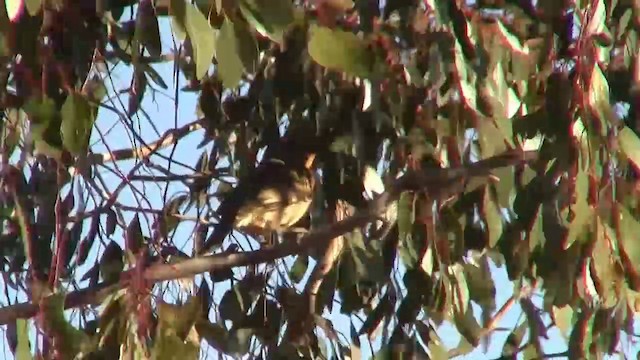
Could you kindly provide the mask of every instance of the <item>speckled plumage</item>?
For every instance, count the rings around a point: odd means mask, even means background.
[[[282,161],[274,159],[264,161],[247,177],[239,181],[238,185],[225,196],[217,211],[221,220],[201,249],[201,253],[208,252],[215,246],[221,244],[225,237],[235,228],[244,232],[256,235],[274,231],[279,232],[291,227],[296,223],[307,213],[312,201],[315,184],[315,178],[311,166],[314,157],[310,156],[306,161],[299,161],[288,164]]]

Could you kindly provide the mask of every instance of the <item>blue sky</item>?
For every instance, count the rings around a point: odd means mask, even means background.
[[[148,91],[141,107],[153,122],[153,127],[139,113],[134,119],[134,124],[140,127],[140,132],[145,141],[150,142],[156,140],[159,136],[154,127],[162,134],[166,130],[197,120],[196,110],[197,94],[180,92],[176,100],[173,88],[186,85],[182,76],[178,77],[178,85],[173,79],[173,63],[153,65],[169,86],[169,90]],[[118,199],[121,204],[136,206],[141,201],[145,207],[160,209],[168,199],[163,199],[166,183],[152,184],[134,183],[135,187],[145,194],[144,198],[127,186]],[[101,109],[96,127],[106,135],[111,149],[130,148],[132,143],[118,116],[112,112]],[[208,151],[211,144],[204,149],[195,150],[203,134],[199,131],[181,140],[172,157],[179,162],[194,166],[202,151]],[[492,335],[488,353],[483,355],[480,348],[460,359],[493,359],[499,357],[509,331],[500,331]],[[492,271],[497,288],[496,304],[498,309],[511,297],[513,285],[509,282],[504,269],[497,269],[491,264]],[[119,90],[126,89],[131,81],[132,69],[119,65],[111,74],[111,80],[107,79],[107,87],[113,96],[113,89]],[[195,223],[188,221],[180,225],[173,238],[176,246],[190,253],[192,236]],[[555,353],[566,350],[566,342],[556,328],[549,332],[550,339],[543,342],[544,352]],[[439,328],[439,334],[448,348],[455,347],[460,338],[455,328],[449,325],[444,325]],[[350,319],[338,313],[339,306],[334,306],[335,312],[329,316],[337,330],[349,336],[350,331]],[[175,47],[170,32],[170,25],[168,19],[160,19],[163,50],[165,54]],[[513,329],[518,321],[523,321],[519,305],[514,305],[498,327]],[[98,253],[102,251],[102,246],[93,246],[89,259],[77,272],[78,277],[83,275],[94,262]],[[120,181],[118,177],[102,169],[100,171],[113,191]],[[98,132],[94,130],[92,152],[103,152],[107,149],[99,140]],[[229,285],[217,283],[214,290],[214,301],[218,303]],[[142,213],[141,217],[144,234],[149,235],[152,218]],[[627,355],[632,356],[638,352],[638,346],[632,346],[623,337],[623,346]],[[135,162],[125,161],[118,164],[118,171],[126,174]],[[176,294],[177,287],[175,283],[156,287],[168,293]],[[363,358],[368,358],[373,350],[366,345],[367,341],[361,337]],[[185,191],[184,186],[169,184],[168,196],[178,191]],[[122,232],[119,228],[112,238],[124,248]],[[171,167],[174,173],[189,174],[189,170],[175,165]],[[1,353],[8,359],[13,358],[4,341]],[[533,296],[533,302],[540,306],[542,302],[541,296]],[[216,353],[205,345],[207,358]],[[124,212],[127,224],[131,219],[134,213]],[[167,164],[156,156],[153,161],[159,165]],[[8,302],[4,295],[0,295],[0,304],[4,305]],[[123,110],[116,98],[112,106]],[[361,323],[354,319],[353,325],[359,330]],[[373,341],[374,352],[378,351],[379,343]],[[20,301],[27,300],[21,293],[16,297]],[[9,293],[10,301],[15,303],[14,293]],[[172,148],[161,151],[166,155],[170,155]],[[68,312],[72,319],[77,319],[70,310]],[[550,323],[549,317],[545,316],[545,323]],[[88,209],[94,206],[89,200]],[[130,15],[126,11],[122,19]],[[292,261],[285,261],[290,266]],[[151,86],[158,88],[150,81]],[[78,285],[86,286],[86,282]]]

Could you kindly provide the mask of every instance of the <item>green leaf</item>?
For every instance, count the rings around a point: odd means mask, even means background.
[[[24,0],[25,2],[25,6],[29,15],[32,16],[36,16],[40,11],[42,7],[42,0]]]
[[[640,223],[625,206],[619,206],[619,216],[617,220],[619,228],[620,253],[625,255],[630,260],[624,262],[634,268],[630,269],[633,277],[637,277],[640,272],[640,242],[637,241],[638,234],[640,234]],[[630,287],[637,291],[632,285],[634,282],[630,282]]]
[[[294,16],[292,4],[291,0],[243,0],[239,3],[242,14],[253,27],[261,34],[268,37],[275,42],[282,44],[285,32],[290,24],[294,22]]]
[[[28,320],[22,319],[16,319],[17,347],[15,351],[15,356],[16,360],[28,360],[32,359],[32,355],[30,349],[29,333],[29,329]]]
[[[403,192],[400,196],[398,203],[398,227],[399,237],[401,241],[411,234],[413,224],[415,220],[414,195],[408,192]]]
[[[495,300],[496,290],[487,260],[485,255],[478,260],[478,266],[470,263],[463,265],[467,283],[468,284],[470,299],[474,301],[483,307],[483,311],[487,311],[492,312],[495,308]]]
[[[172,17],[172,22],[174,30],[178,39],[184,40],[188,34],[192,44],[196,66],[196,70],[195,74],[197,79],[202,79],[210,67],[215,51],[215,31],[211,27],[208,20],[196,6],[191,4],[186,4],[184,0],[171,0],[170,5],[170,13]]]
[[[228,342],[228,331],[222,325],[208,321],[203,319],[197,322],[195,326],[199,336],[207,341],[208,344],[215,349],[223,353],[227,353],[229,345]]]
[[[356,35],[350,32],[313,25],[310,29],[310,38],[308,46],[308,51],[313,60],[326,68],[345,72],[349,74],[365,78],[370,77],[373,72],[375,57],[367,42]]]
[[[165,334],[169,333],[177,335],[180,339],[184,340],[187,336],[189,332],[195,325],[197,320],[200,319],[201,305],[198,297],[190,296],[185,304],[181,305],[176,305],[163,302],[158,302],[158,325],[157,330],[158,334]]]
[[[593,311],[584,308],[577,316],[577,320],[574,325],[569,338],[568,350],[569,352],[569,358],[576,359],[581,359],[586,357],[584,356],[588,353],[592,340],[591,331],[595,318]]]
[[[472,309],[468,308],[465,313],[456,313],[454,316],[454,322],[458,331],[462,336],[458,345],[456,348],[458,354],[467,354],[474,350],[479,344],[479,341],[482,333],[482,329],[479,325],[473,314]]]
[[[248,328],[239,328],[233,329],[229,332],[229,339],[228,343],[229,349],[229,353],[236,355],[242,355],[246,354],[249,350],[250,342],[252,337],[254,333],[254,329]]]
[[[610,308],[618,304],[620,284],[624,282],[623,275],[616,269],[619,262],[619,258],[612,250],[610,244],[614,243],[617,244],[617,238],[614,230],[610,227],[598,216],[596,218],[596,229],[591,257],[593,265],[591,275],[592,279],[596,281],[598,294],[603,308]]]
[[[64,307],[65,295],[62,293],[56,293],[43,299],[40,306],[43,315],[44,327],[47,333],[52,335],[56,344],[56,348],[62,358],[68,359],[72,359],[81,351],[89,349],[91,342],[87,334],[71,325],[65,318],[64,313]]]
[[[22,127],[25,121],[26,114],[22,109],[10,108],[5,110],[6,115],[2,130],[2,141],[6,150],[6,154],[10,156],[13,152],[18,144],[22,131]]]
[[[635,168],[640,169],[640,140],[631,128],[626,126],[620,130],[618,134],[618,140],[620,148],[624,154],[628,159],[635,167]]]
[[[571,322],[573,317],[574,311],[572,307],[567,305],[560,307],[553,305],[551,315],[555,325],[557,326],[563,336],[568,336],[569,331],[571,328],[572,323]]]
[[[79,155],[87,153],[92,129],[95,121],[95,114],[94,109],[83,95],[74,92],[67,97],[61,109],[62,120],[61,129],[62,140],[64,147],[74,154]]]
[[[99,262],[100,273],[105,282],[109,283],[114,282],[118,280],[122,271],[124,267],[123,254],[122,248],[114,241],[111,241],[107,246]]]
[[[142,45],[144,45],[151,56],[156,57],[162,55],[162,49],[158,21],[153,6],[152,1],[141,1],[138,7],[136,17],[136,21],[135,36]]]
[[[125,230],[125,248],[128,259],[130,264],[134,264],[136,261],[136,256],[143,245],[143,236],[138,215],[136,214]]]
[[[298,283],[302,280],[308,268],[308,256],[303,254],[298,255],[289,272],[290,277],[293,282]]]
[[[502,353],[502,357],[511,356],[517,354],[519,350],[521,344],[526,332],[528,324],[524,321],[514,329],[508,336],[503,346]]]
[[[197,359],[200,352],[200,342],[198,337],[193,335],[198,334],[195,326],[197,320],[201,318],[201,311],[202,309],[199,298],[195,296],[191,296],[184,305],[178,305],[170,304],[160,301],[157,306],[158,310],[158,324],[156,328],[156,336],[151,354],[151,359]]]
[[[222,319],[235,322],[243,318],[250,306],[250,296],[244,292],[240,286],[234,286],[225,293],[222,298],[219,307],[219,312]]]
[[[449,278],[451,286],[451,292],[453,295],[453,299],[452,299],[454,307],[453,312],[459,314],[464,314],[468,311],[470,296],[466,278],[464,268],[461,264],[454,264],[449,267]]]
[[[29,99],[24,105],[23,108],[29,118],[33,137],[34,135],[34,140],[41,139],[50,122],[52,121],[56,113],[56,107],[54,102],[51,98],[45,97],[40,99],[34,98]]]
[[[497,203],[492,194],[489,187],[485,187],[482,209],[482,214],[487,226],[486,230],[489,239],[488,244],[488,248],[494,248],[503,234],[504,229],[502,215],[501,211],[497,204]]]
[[[240,40],[236,35],[236,28],[230,20],[226,19],[223,24],[219,32],[217,40],[216,58],[218,63],[218,73],[223,82],[223,85],[228,88],[233,88],[237,87],[244,71],[242,60],[239,53],[239,47],[242,46]]]
[[[576,201],[565,209],[561,210],[561,217],[565,220],[565,224],[567,231],[566,240],[564,244],[565,249],[569,248],[587,228],[593,218],[594,212],[593,208],[589,206],[587,198],[589,191],[589,181],[587,172],[579,168],[575,181],[575,188],[574,193]]]

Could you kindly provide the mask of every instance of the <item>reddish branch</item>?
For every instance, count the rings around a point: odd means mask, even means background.
[[[517,164],[537,159],[537,151],[521,152],[513,151],[463,167],[444,169],[434,169],[422,172],[409,172],[394,183],[389,190],[376,199],[370,202],[369,207],[341,221],[308,234],[297,241],[284,242],[273,247],[247,252],[218,254],[185,260],[176,264],[154,264],[143,271],[144,279],[150,283],[183,278],[210,271],[264,263],[288,256],[300,253],[314,246],[320,246],[333,239],[376,220],[386,209],[387,205],[396,199],[402,191],[425,191],[435,198],[450,191],[451,187],[471,176],[488,176],[493,169]],[[69,308],[97,304],[104,300],[107,295],[128,285],[136,269],[131,269],[123,274],[120,282],[113,285],[99,284],[93,287],[73,292],[67,295],[64,308]],[[18,318],[29,318],[35,316],[38,310],[38,305],[33,303],[21,303],[0,309],[0,325],[8,323]]]

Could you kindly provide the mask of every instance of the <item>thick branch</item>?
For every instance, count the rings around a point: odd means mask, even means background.
[[[358,212],[354,215],[332,225],[310,233],[297,241],[284,242],[271,248],[239,253],[225,253],[199,257],[182,261],[176,264],[155,264],[144,270],[144,279],[152,283],[188,277],[208,271],[264,263],[295,254],[314,246],[320,245],[373,221],[386,210],[387,205],[396,199],[403,190],[420,190],[427,191],[434,197],[448,191],[457,182],[471,176],[486,176],[494,169],[536,159],[538,152],[515,152],[499,155],[464,167],[448,169],[436,169],[423,172],[410,172],[393,183],[389,190],[370,203],[368,208]],[[129,280],[137,269],[132,269],[123,274],[121,283],[113,285],[100,284],[94,287],[72,292],[66,297],[65,308],[75,307],[100,303],[109,294],[128,285]],[[38,308],[37,304],[29,303],[21,303],[0,309],[0,325],[6,324],[18,318],[29,318],[36,315]]]

